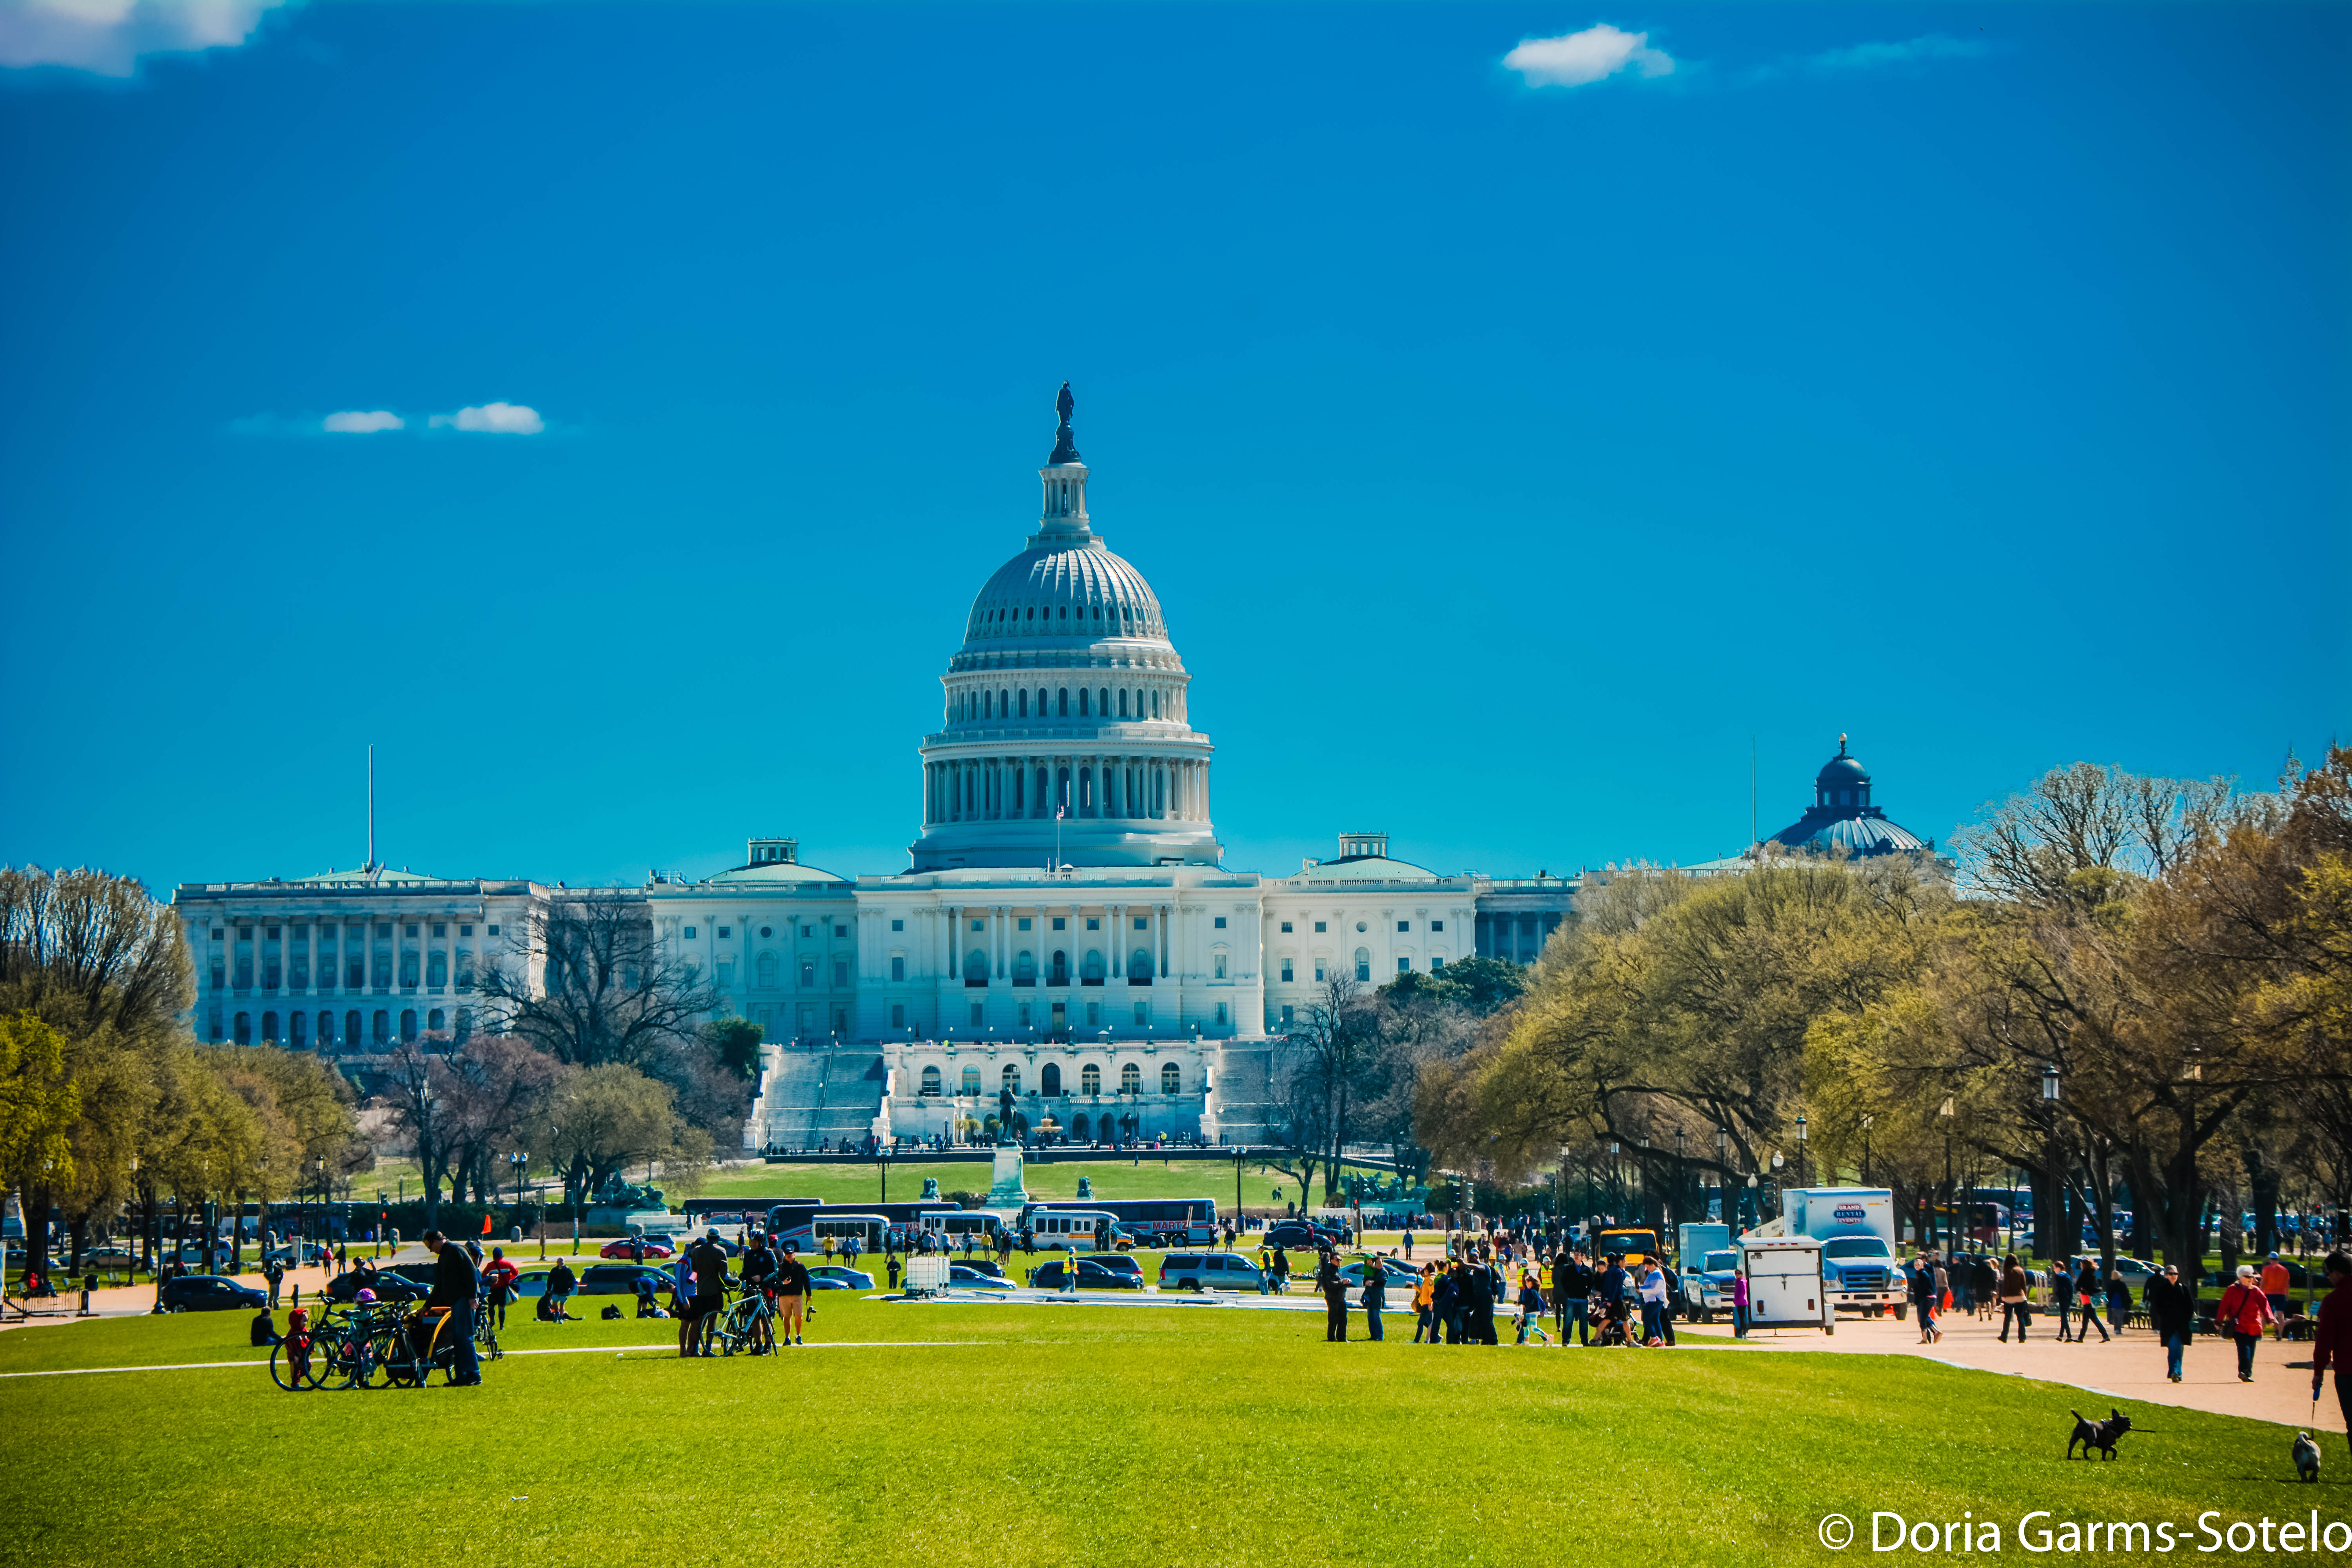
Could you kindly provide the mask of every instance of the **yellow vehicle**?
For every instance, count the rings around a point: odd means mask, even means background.
[[[1620,1254],[1629,1268],[1645,1263],[1653,1258],[1664,1261],[1656,1231],[1646,1227],[1612,1227],[1595,1231],[1589,1250],[1590,1256],[1597,1259]]]

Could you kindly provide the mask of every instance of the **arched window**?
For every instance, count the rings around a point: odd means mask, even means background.
[[[941,1072],[937,1066],[926,1066],[921,1072],[919,1093],[922,1097],[940,1097],[942,1092]]]
[[[234,1015],[232,1038],[236,1045],[244,1046],[252,1044],[251,1034],[251,1016],[244,1012]]]
[[[1149,948],[1138,947],[1131,952],[1129,967],[1129,978],[1132,981],[1149,981],[1152,975],[1153,959]]]
[[[1029,705],[1029,697],[1026,689],[1023,689],[1020,692],[1018,705],[1018,716],[1024,718],[1028,716]]]
[[[414,1009],[403,1009],[400,1015],[400,1037],[404,1042],[414,1042],[417,1037],[417,1015]]]
[[[1088,1118],[1081,1113],[1073,1120],[1071,1136],[1075,1142],[1087,1142],[1089,1137],[1089,1126]]]
[[[961,1075],[961,1094],[970,1097],[977,1097],[981,1089],[981,1073],[978,1066],[965,1066]]]
[[[1151,716],[1155,721],[1160,717],[1160,695],[1156,689],[1150,693],[1150,705]]]
[[[1000,717],[1008,718],[1012,717],[1012,697],[1009,691],[1000,690],[997,695],[997,712]]]
[[[1090,716],[1089,691],[1086,689],[1081,689],[1079,692],[1079,716]]]
[[[373,1014],[371,1033],[373,1043],[381,1049],[388,1047],[391,1042],[390,1012],[384,1009],[377,1009]]]
[[[1032,809],[1036,815],[1044,816],[1048,796],[1048,775],[1045,768],[1040,767],[1035,772],[1035,786]]]
[[[1013,978],[1016,984],[1034,984],[1036,974],[1034,958],[1031,952],[1025,950],[1017,953],[1013,966]]]
[[[1049,1098],[1059,1097],[1062,1093],[1062,1079],[1059,1065],[1048,1062],[1040,1070],[1040,1094]]]
[[[1003,1068],[1001,1076],[1002,1089],[1016,1094],[1020,1092],[1019,1069],[1016,1065],[1008,1064]]]
[[[267,1012],[262,1015],[261,1043],[275,1046],[278,1040],[278,1016],[273,1012]]]
[[[1065,717],[1069,716],[1069,694],[1067,689],[1059,689],[1058,716]]]
[[[1125,718],[1129,716],[1129,693],[1123,689],[1119,692],[1118,700],[1118,717]]]
[[[1051,956],[1049,984],[1057,986],[1068,984],[1067,956],[1066,952],[1057,950]]]
[[[345,1015],[342,1040],[346,1049],[358,1050],[362,1043],[362,1020],[361,1013],[352,1010]]]
[[[1359,982],[1369,982],[1370,978],[1370,956],[1367,948],[1358,948],[1354,954],[1356,975]]]
[[[1141,1093],[1141,1077],[1139,1066],[1132,1061],[1122,1066],[1120,1075],[1120,1093],[1132,1095]]]
[[[1227,978],[1228,954],[1225,950],[1218,949],[1213,953],[1213,978],[1223,980]]]
[[[763,989],[772,989],[777,986],[779,975],[779,960],[773,952],[762,952],[757,956],[756,965],[757,985]]]
[[[1102,689],[1098,694],[1098,711],[1106,716],[1109,714],[1111,703],[1111,696],[1108,689]]]
[[[983,708],[983,717],[992,717],[993,696],[990,693],[983,693],[982,700]]]
[[[965,977],[968,984],[985,984],[989,977],[989,961],[984,951],[975,947],[968,952],[965,963]]]
[[[1090,950],[1086,956],[1081,969],[1082,979],[1086,984],[1101,984],[1105,977],[1105,965],[1103,956],[1099,951]]]
[[[803,957],[799,964],[799,984],[802,988],[814,988],[816,966],[814,958]]]
[[[429,1011],[427,1018],[427,1032],[435,1034],[441,1033],[446,1027],[446,1016],[442,1009],[436,1008]]]
[[[1101,1073],[1098,1065],[1088,1063],[1081,1068],[1081,1093],[1087,1096],[1097,1096],[1101,1091]]]
[[[1168,1063],[1163,1066],[1160,1077],[1160,1092],[1167,1095],[1180,1094],[1181,1079],[1180,1069],[1175,1063]]]
[[[447,956],[445,951],[436,950],[428,955],[426,973],[426,983],[429,987],[438,988],[446,986],[447,976]]]

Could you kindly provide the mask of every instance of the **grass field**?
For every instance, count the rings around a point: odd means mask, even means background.
[[[2059,1457],[2083,1392],[1895,1358],[1763,1353],[1738,1348],[1614,1352],[1323,1344],[1318,1316],[1200,1309],[902,1305],[824,1297],[810,1347],[769,1359],[682,1362],[655,1348],[667,1323],[512,1324],[509,1349],[585,1353],[509,1355],[478,1389],[282,1394],[268,1381],[237,1313],[107,1321],[0,1333],[0,1373],[233,1360],[231,1368],[1,1379],[0,1562],[334,1564],[384,1559],[520,1566],[649,1561],[673,1566],[793,1558],[889,1563],[1524,1563],[1593,1555],[1660,1565],[1831,1562],[1814,1536],[1822,1513],[1995,1522],[2012,1558],[2018,1518],[2171,1521],[2193,1552],[2195,1518],[2348,1517],[2341,1437],[2330,1438],[2326,1483],[2296,1487],[2280,1427],[2174,1409],[2145,1410],[2115,1464],[2069,1464]]]
[[[1234,1168],[1232,1160],[1160,1159],[1146,1156],[1132,1162],[1127,1159],[1024,1164],[1024,1184],[1033,1196],[1059,1199],[1075,1198],[1081,1176],[1091,1180],[1093,1195],[1103,1199],[1210,1198],[1227,1213],[1234,1201]],[[704,1199],[734,1196],[812,1197],[836,1204],[881,1200],[881,1172],[870,1164],[767,1164],[731,1168],[707,1177],[700,1194]],[[938,1180],[941,1193],[961,1190],[986,1192],[992,1170],[988,1163],[926,1163],[892,1161],[887,1173],[889,1201],[905,1202],[919,1198],[925,1178]],[[1298,1199],[1297,1182],[1274,1170],[1263,1173],[1255,1163],[1244,1165],[1242,1194],[1251,1207]],[[1277,1187],[1284,1199],[1268,1196]]]

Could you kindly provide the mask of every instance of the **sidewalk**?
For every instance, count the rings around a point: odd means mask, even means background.
[[[1834,1335],[1795,1330],[1755,1331],[1747,1342],[1760,1349],[1853,1354],[1914,1355],[1963,1368],[2001,1372],[2081,1387],[2087,1396],[2078,1405],[2085,1415],[2104,1415],[2107,1405],[2138,1403],[2179,1406],[2278,1423],[2301,1430],[2335,1432],[2343,1426],[2332,1388],[2323,1394],[2315,1427],[2308,1367],[2289,1368],[2288,1362],[2310,1363],[2315,1347],[2308,1342],[2263,1341],[2256,1352],[2254,1383],[2238,1382],[2234,1342],[2201,1334],[2189,1341],[2183,1361],[2184,1382],[2175,1385],[2167,1379],[2165,1350],[2147,1329],[2126,1329],[2104,1345],[2094,1330],[2089,1343],[2057,1342],[2055,1318],[2040,1311],[2024,1343],[1999,1342],[1999,1321],[1948,1315],[1941,1320],[1945,1338],[1937,1345],[1919,1344],[1916,1321],[1841,1317]],[[1729,1338],[1728,1328],[1676,1324],[1677,1334],[1690,1338]]]

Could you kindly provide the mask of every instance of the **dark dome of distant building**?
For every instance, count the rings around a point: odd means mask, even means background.
[[[1871,803],[1872,776],[1847,752],[1845,736],[1841,735],[1838,753],[1821,769],[1816,778],[1816,801],[1799,821],[1765,839],[1792,849],[1815,848],[1864,857],[1901,852],[1917,854],[1932,849],[1932,845],[1886,818],[1883,811]]]

